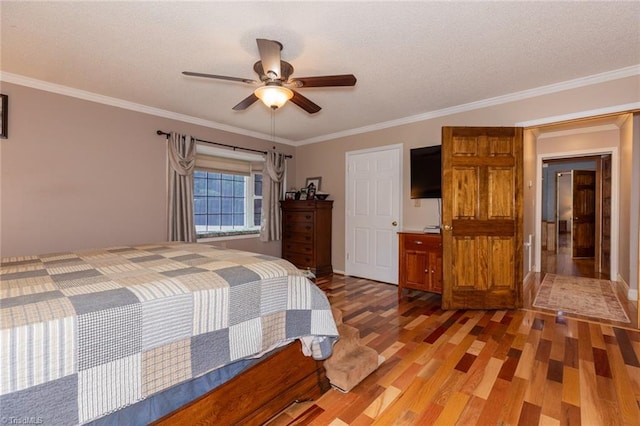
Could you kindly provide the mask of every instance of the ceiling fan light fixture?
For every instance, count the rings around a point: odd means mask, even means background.
[[[293,97],[293,91],[285,87],[273,85],[268,85],[266,86],[262,86],[256,89],[254,93],[266,106],[272,109],[277,109],[283,106],[287,101]]]

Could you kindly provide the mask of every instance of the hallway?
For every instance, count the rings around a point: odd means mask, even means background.
[[[544,311],[533,307],[532,305],[544,277],[546,273],[560,275],[609,280],[609,275],[596,272],[595,262],[594,258],[573,258],[571,254],[570,233],[560,233],[558,236],[558,253],[546,250],[542,250],[541,272],[525,282],[523,298],[524,308],[536,311]],[[613,281],[612,283],[615,291],[624,309],[631,320],[631,324],[615,324],[624,327],[638,328],[638,326],[636,302],[628,300],[625,286],[621,283]],[[578,318],[589,321],[594,319],[584,316],[564,313],[565,316]]]
[[[558,233],[558,253],[546,250],[542,250],[541,261],[541,272],[572,276],[590,278],[605,279],[609,279],[608,274],[603,274],[597,271],[594,258],[573,258],[571,254],[570,233]]]

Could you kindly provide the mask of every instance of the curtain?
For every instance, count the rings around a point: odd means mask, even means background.
[[[196,140],[190,136],[172,132],[168,142],[169,173],[168,192],[168,241],[175,241],[196,242],[196,236],[193,206],[193,174],[195,166]]]
[[[286,160],[284,154],[269,151],[267,154],[263,172],[263,193],[262,216],[262,223],[260,235],[260,240],[265,242],[268,241],[280,240],[282,232],[281,229],[281,213],[279,204],[286,167]]]

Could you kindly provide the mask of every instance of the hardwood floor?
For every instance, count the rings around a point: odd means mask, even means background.
[[[563,275],[602,279],[610,279],[607,275],[599,272],[595,266],[594,258],[573,258],[572,255],[570,241],[571,234],[567,233],[561,233],[557,235],[558,243],[557,252],[545,250],[541,251],[541,271],[551,273]]]
[[[531,310],[531,297],[541,277],[535,276],[527,286],[524,309],[508,311],[444,311],[440,309],[440,296],[413,290],[406,291],[398,302],[396,286],[356,278],[336,275],[317,284],[327,292],[332,305],[344,311],[344,322],[359,329],[362,342],[378,351],[386,359],[378,369],[347,394],[331,389],[315,402],[295,404],[271,422],[275,425],[526,425],[640,425],[640,332],[628,325],[606,324],[587,318],[575,318]]]
[[[525,307],[531,308],[531,303],[527,305],[528,301],[532,302],[538,290],[538,285],[545,273],[549,273],[570,276],[609,280],[609,275],[600,273],[596,267],[594,258],[572,258],[570,242],[571,234],[567,233],[561,233],[557,235],[558,242],[557,253],[552,251],[542,250],[541,255],[541,274],[536,275],[535,279],[530,282],[529,288],[525,285],[525,294],[524,301]],[[625,310],[631,321],[631,326],[637,328],[638,324],[637,307],[637,302],[628,300],[627,290],[622,283],[614,283],[614,289]],[[573,315],[573,317],[589,320],[587,316]]]

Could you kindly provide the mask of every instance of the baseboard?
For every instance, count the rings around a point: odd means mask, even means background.
[[[532,270],[531,270],[527,272],[523,280],[523,284],[528,282],[529,279],[533,278],[536,272]]]
[[[619,273],[616,281],[622,285],[624,291],[627,295],[627,299],[633,301],[637,301],[638,299],[638,289],[630,289],[629,285]]]

